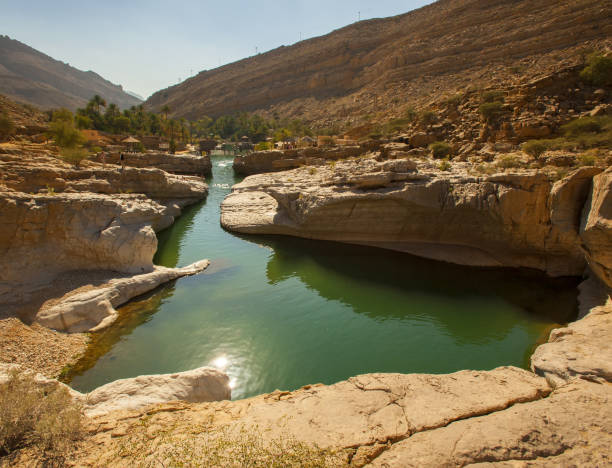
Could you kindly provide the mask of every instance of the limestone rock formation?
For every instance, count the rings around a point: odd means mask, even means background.
[[[124,153],[124,162],[126,166],[140,168],[154,168],[162,170],[169,173],[203,176],[211,175],[212,165],[209,155],[197,156],[186,154],[171,154],[159,152],[148,152],[146,153]],[[105,156],[105,163],[120,164],[119,153],[111,153]],[[101,156],[97,154],[96,161],[102,162]]]
[[[231,399],[231,390],[229,384],[229,377],[224,373],[216,369],[208,367],[201,367],[192,370],[170,374],[160,375],[145,375],[132,378],[118,380],[102,386],[86,394],[80,393],[53,379],[47,378],[39,374],[34,374],[36,384],[46,388],[58,386],[66,387],[74,399],[81,403],[85,414],[89,416],[97,416],[119,410],[136,410],[152,405],[180,400],[193,403],[226,400]],[[13,371],[24,372],[31,372],[18,366],[0,363],[0,384],[6,382]]]
[[[261,174],[248,177],[241,183],[234,186],[233,191],[222,203],[221,223],[227,229],[238,232],[260,234],[281,234],[370,245],[408,252],[416,255],[468,265],[527,267],[542,270],[553,276],[580,275],[586,266],[579,236],[580,214],[588,195],[592,177],[601,170],[594,168],[579,169],[555,184],[544,174],[537,171],[518,171],[482,176],[469,175],[467,163],[452,163],[452,171],[441,171],[429,161],[405,161],[401,160],[378,162],[371,158],[362,158],[357,161],[340,161],[333,167],[302,168],[273,174]]]
[[[612,168],[608,168],[605,172],[594,177],[592,190],[584,212],[580,235],[583,242],[586,257],[592,270],[610,287],[612,287]]]
[[[323,148],[309,148],[285,150],[260,151],[234,157],[233,165],[234,171],[238,174],[245,175],[249,175],[261,173],[282,171],[299,167],[303,165],[322,164],[326,162],[359,155],[365,150],[360,146],[347,146],[343,147]]]
[[[138,169],[129,167],[122,171],[115,167],[103,168],[99,165],[90,165],[77,169],[48,154],[26,154],[21,150],[17,150],[13,153],[0,153],[0,167],[1,173],[0,184],[10,190],[29,193],[50,192],[58,193],[67,192],[88,192],[109,194],[126,193],[138,193],[145,194],[150,198],[164,200],[182,199],[192,203],[206,196],[208,188],[204,180],[198,177],[171,174],[158,169],[142,168]]]
[[[139,274],[153,272],[153,255],[158,247],[155,232],[168,227],[181,212],[182,207],[206,197],[209,188],[202,178],[170,174],[158,169],[126,168],[125,172],[89,163],[86,167],[77,169],[62,162],[45,150],[25,152],[21,149],[5,150],[0,157],[0,301],[5,315],[15,315],[30,320],[44,301],[55,294],[49,287],[51,281],[59,275],[75,271],[91,272],[103,270],[107,272],[106,280],[126,274]],[[179,272],[157,272],[157,280],[164,276],[170,279],[184,274]],[[99,319],[106,315],[114,315],[111,307]],[[59,329],[73,329],[72,323]],[[97,326],[91,323],[80,331]]]
[[[152,272],[129,277],[111,280],[107,283],[90,290],[69,295],[50,307],[39,310],[35,318],[36,322],[46,327],[60,331],[74,333],[89,331],[97,331],[109,326],[116,320],[118,313],[115,308],[127,302],[131,299],[154,289],[160,285],[183,276],[196,274],[204,270],[210,264],[206,259],[183,268],[168,268],[156,266]]]
[[[394,445],[367,466],[384,468],[399,467],[430,467],[478,465],[484,466],[608,466],[612,461],[609,448],[612,441],[612,386],[576,381],[554,392],[550,397],[533,402],[516,405],[508,409],[487,415],[454,422],[445,427],[416,434],[408,439]]]
[[[231,399],[231,390],[229,384],[229,377],[224,373],[216,369],[208,367],[202,367],[193,370],[171,374],[161,375],[148,375],[114,381],[85,394],[82,398],[86,405],[85,410],[86,414],[93,416],[103,414],[117,410],[130,410],[142,408],[150,405],[179,400],[193,403],[226,400]]]
[[[612,382],[612,346],[609,338],[612,331],[612,301],[609,297],[611,291],[605,291],[606,303],[592,308],[584,318],[570,324],[566,327],[553,330],[550,335],[548,342],[538,347],[531,358],[531,367],[534,372],[547,378],[551,385],[560,386],[577,377],[587,380],[601,383]]]

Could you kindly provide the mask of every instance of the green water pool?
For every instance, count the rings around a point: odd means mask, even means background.
[[[333,383],[364,372],[443,373],[464,369],[489,369],[502,365],[528,366],[528,358],[536,344],[545,338],[550,327],[574,319],[577,307],[577,279],[551,279],[532,271],[463,267],[374,248],[283,237],[237,236],[223,230],[219,224],[219,205],[237,179],[228,156],[215,156],[208,200],[188,208],[172,227],[159,234],[159,248],[154,262],[167,266],[183,266],[206,257],[213,263],[204,274],[180,279],[122,307],[119,321],[106,331],[95,334],[86,356],[73,368],[71,386],[85,392],[114,380],[144,374],[178,372],[209,364],[224,369],[231,377],[234,400],[278,389],[291,390],[312,383]]]

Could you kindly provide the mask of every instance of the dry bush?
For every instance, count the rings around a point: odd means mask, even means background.
[[[520,159],[515,155],[502,155],[496,163],[496,166],[503,169],[516,168],[521,167],[522,163]]]
[[[34,447],[45,452],[64,452],[77,440],[82,436],[82,414],[80,406],[70,395],[66,387],[55,385],[44,386],[37,382],[32,374],[12,370],[7,381],[0,385],[0,457],[25,447]]]
[[[211,423],[194,426],[188,435],[174,428],[152,430],[150,422],[145,416],[122,442],[117,453],[113,455],[116,461],[127,462],[131,465],[143,467],[212,467],[235,468],[322,468],[347,466],[346,453],[321,449],[316,446],[303,443],[291,437],[280,437],[265,441],[258,426],[253,428],[237,427],[232,428],[215,426]]]

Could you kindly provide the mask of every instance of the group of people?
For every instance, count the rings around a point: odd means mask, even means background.
[[[107,153],[103,151],[99,153],[99,159],[102,164],[104,169],[106,167],[106,163]],[[119,161],[121,165],[121,172],[123,172],[125,168],[125,164],[126,160],[125,156],[123,152],[121,152],[119,156]]]

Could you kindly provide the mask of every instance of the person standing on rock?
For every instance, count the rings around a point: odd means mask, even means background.
[[[120,153],[120,158],[121,168],[121,172],[124,172],[125,166],[125,157],[123,153]]]
[[[106,163],[106,154],[103,150],[100,154],[100,160],[102,164],[104,169],[105,169]]]

